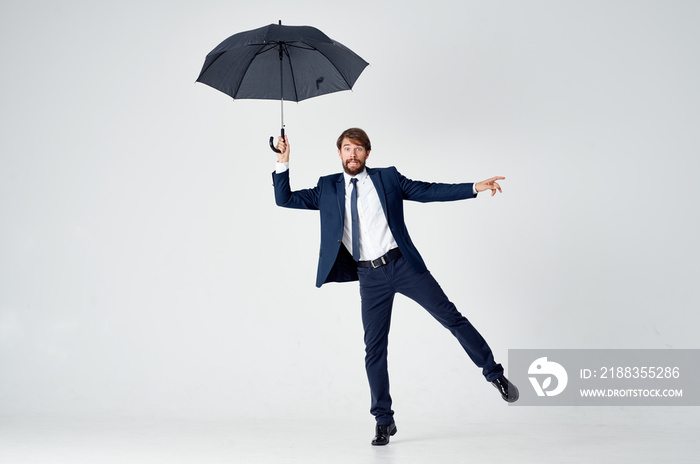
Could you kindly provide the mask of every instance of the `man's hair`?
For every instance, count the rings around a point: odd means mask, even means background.
[[[357,144],[362,146],[368,153],[371,149],[371,145],[370,140],[364,130],[357,128],[351,128],[346,130],[341,134],[337,140],[337,147],[340,151],[343,139],[347,138]]]

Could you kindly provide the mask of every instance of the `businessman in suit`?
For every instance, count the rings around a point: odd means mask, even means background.
[[[344,172],[321,177],[315,188],[291,191],[289,179],[289,162],[290,146],[287,138],[280,137],[277,147],[280,151],[273,179],[276,204],[282,207],[319,210],[321,223],[321,245],[316,282],[317,288],[328,282],[359,281],[366,356],[365,363],[371,394],[371,412],[376,420],[374,445],[386,445],[397,430],[393,415],[387,366],[388,337],[393,300],[396,293],[400,293],[416,301],[455,336],[473,362],[482,369],[483,376],[496,387],[505,401],[512,402],[518,400],[518,389],[505,378],[503,367],[495,361],[491,350],[482,336],[448,299],[429,271],[410,238],[404,221],[403,199],[422,202],[451,201],[473,198],[480,192],[490,190],[492,195],[502,191],[498,182],[504,177],[494,177],[478,183],[444,184],[410,180],[399,173],[396,168],[368,168],[365,163],[371,152],[371,143],[366,133],[357,127],[343,131],[336,142]]]

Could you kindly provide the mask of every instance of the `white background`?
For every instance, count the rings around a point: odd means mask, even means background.
[[[312,418],[323,424],[356,420],[371,435],[357,283],[314,287],[318,250],[318,213],[276,208],[270,178],[275,159],[266,140],[279,132],[279,102],[236,100],[195,81],[207,53],[231,34],[273,23],[315,26],[371,63],[351,91],[285,105],[285,123],[292,147],[292,188],[313,187],[320,176],[341,170],[334,139],[346,127],[362,126],[372,138],[371,167],[394,165],[410,179],[447,182],[476,181],[503,174],[503,194],[457,203],[405,205],[408,227],[429,268],[459,309],[478,327],[504,365],[510,348],[698,348],[698,199],[694,178],[699,162],[700,4],[689,1],[536,1],[328,2],[4,1],[0,9],[0,421],[39,415],[70,415],[237,418],[243,421]],[[630,429],[670,422],[686,431],[700,428],[693,408],[641,408],[507,408],[448,333],[415,304],[400,296],[395,303],[390,350],[390,369],[397,420],[468,417],[479,422],[616,424]]]

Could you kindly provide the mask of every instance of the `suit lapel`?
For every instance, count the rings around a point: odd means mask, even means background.
[[[341,220],[341,231],[344,227],[345,211],[345,188],[344,177],[341,172],[338,176],[336,183],[336,193],[338,209]]]
[[[368,174],[374,185],[378,195],[383,211],[388,222],[389,220],[387,212],[387,204],[384,187],[381,178],[379,170],[375,170],[370,168],[366,168]]]

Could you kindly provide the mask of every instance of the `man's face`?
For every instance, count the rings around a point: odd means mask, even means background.
[[[370,152],[363,147],[352,140],[344,138],[341,144],[341,147],[339,151],[339,155],[341,159],[344,171],[349,175],[354,176],[361,172],[365,166],[365,161],[368,157]]]

